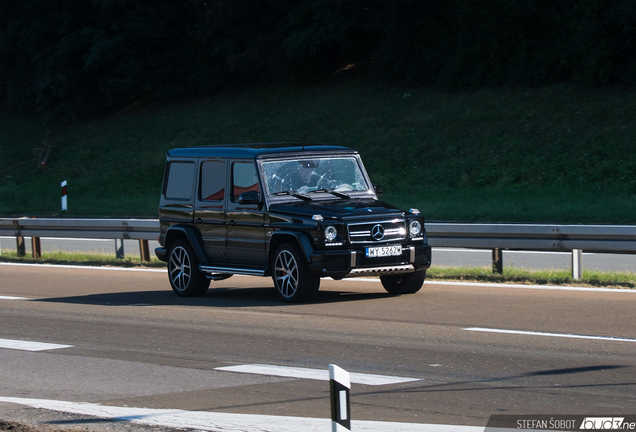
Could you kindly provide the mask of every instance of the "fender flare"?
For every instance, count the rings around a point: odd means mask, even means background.
[[[188,226],[176,225],[168,228],[166,235],[165,246],[168,251],[170,250],[171,244],[179,238],[186,238],[200,262],[207,263],[208,259],[202,246],[202,240],[200,232],[198,230]]]
[[[311,243],[310,239],[305,234],[297,232],[291,231],[275,231],[272,235],[269,241],[268,250],[268,256],[272,256],[270,255],[276,252],[272,250],[271,246],[275,241],[276,237],[284,236],[289,237],[293,237],[300,248],[304,256],[307,263],[311,263],[310,255],[314,252],[314,248]]]

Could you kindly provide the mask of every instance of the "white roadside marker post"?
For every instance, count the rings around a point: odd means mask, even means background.
[[[67,211],[67,182],[66,180],[61,183],[62,190],[61,207],[62,211]]]
[[[336,432],[351,431],[350,404],[350,373],[337,366],[332,364],[329,366],[330,388],[332,423],[332,432]]]
[[[580,280],[582,277],[582,249],[572,249],[572,278],[575,280]]]

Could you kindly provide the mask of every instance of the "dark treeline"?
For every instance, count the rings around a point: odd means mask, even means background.
[[[209,95],[228,86],[286,82],[303,83],[352,72],[363,73],[386,84],[433,85],[455,87],[505,85],[537,85],[575,80],[589,85],[632,83],[636,74],[636,2],[632,0],[203,0],[0,0],[0,102],[14,110],[29,112],[40,111],[65,119],[120,109],[137,101]]]

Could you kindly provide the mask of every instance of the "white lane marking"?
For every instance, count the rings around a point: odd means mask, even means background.
[[[41,351],[57,349],[70,348],[74,346],[70,345],[66,345],[47,343],[20,340],[0,339],[0,348],[10,349],[14,350],[31,351]]]
[[[256,374],[283,377],[329,381],[329,370],[269,365],[259,364],[253,364],[251,365],[239,365],[215,368],[215,370],[244,373]],[[350,373],[351,383],[370,385],[384,385],[420,381],[420,379],[416,378],[400,377],[381,375],[358,373]]]
[[[7,397],[0,397],[0,402],[20,404],[37,408],[89,416],[153,426],[161,426],[181,429],[186,428],[210,431],[262,432],[266,430],[270,432],[323,432],[331,429],[331,419],[300,417],[189,411],[174,409],[157,409],[105,406],[92,403],[73,402]],[[485,427],[450,425],[352,420],[352,430],[361,432],[483,432]]]
[[[0,296],[0,300],[28,300],[28,298],[21,297],[9,296]]]
[[[457,282],[434,280],[425,280],[425,284],[430,285],[466,286],[496,288],[528,289],[541,290],[569,291],[607,292],[616,293],[629,293],[636,294],[636,289],[576,287],[572,286],[534,285],[515,284],[493,283]],[[167,269],[128,268],[124,267],[109,267],[70,265],[42,264],[18,263],[8,263],[0,262],[0,266],[28,266],[45,269],[50,268],[83,269],[105,270],[112,271],[128,271],[145,272],[166,273]],[[362,281],[380,283],[380,278],[347,278],[342,280],[349,282]],[[236,277],[256,277],[250,276],[236,275]],[[322,279],[332,279],[326,277]]]
[[[622,288],[598,288],[586,287],[564,286],[542,285],[510,284],[492,282],[494,283],[463,282],[447,281],[431,279],[427,279],[425,282],[426,285],[438,285],[459,286],[497,288],[524,289],[563,291],[576,291],[599,292],[624,293],[629,293],[636,294],[636,289]],[[374,282],[378,283],[381,282],[379,278],[348,278],[341,281],[357,281]],[[326,280],[331,278],[322,278]]]
[[[498,283],[476,283],[456,282],[432,280],[426,280],[426,284],[435,285],[466,286],[496,288],[527,289],[538,290],[569,291],[605,292],[618,293],[627,293],[636,294],[636,289],[623,288],[597,288],[585,287],[563,286],[541,285],[508,284]]]
[[[528,331],[497,329],[473,327],[475,328],[465,328],[463,330],[479,332],[500,333],[511,334],[535,336],[557,337],[562,338],[586,339],[607,341],[630,342],[636,342],[636,339],[604,336],[584,335],[570,334],[552,333]]]
[[[7,266],[29,266],[35,268],[41,268],[46,269],[53,268],[76,269],[92,269],[96,270],[119,271],[126,271],[149,272],[156,272],[165,273],[168,271],[165,269],[157,269],[137,268],[115,267],[86,266],[76,265],[41,264],[19,263],[7,263],[1,262],[0,266],[4,265]]]

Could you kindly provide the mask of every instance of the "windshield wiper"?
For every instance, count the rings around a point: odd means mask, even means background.
[[[309,201],[313,200],[312,198],[307,195],[291,190],[289,191],[284,191],[272,194],[272,195],[276,196],[289,195],[301,199],[305,201]]]
[[[329,193],[338,197],[345,199],[349,199],[352,198],[348,194],[331,189],[327,188],[322,188],[324,189],[318,189],[310,191],[310,193]]]

